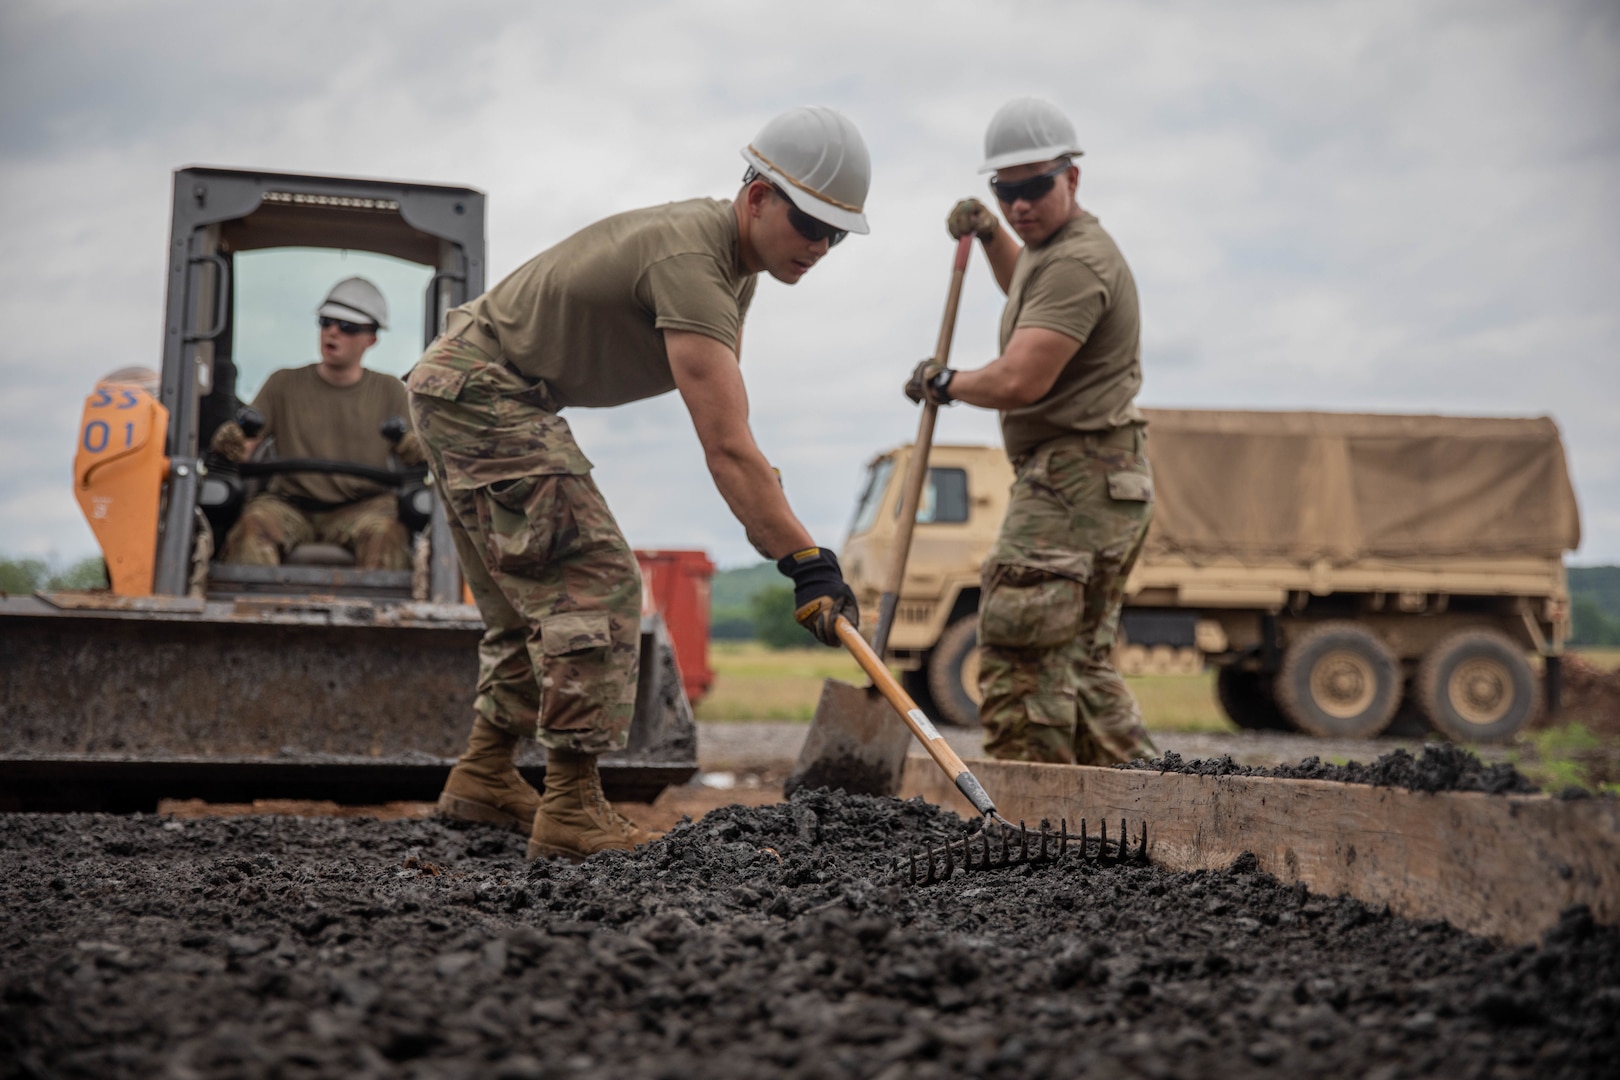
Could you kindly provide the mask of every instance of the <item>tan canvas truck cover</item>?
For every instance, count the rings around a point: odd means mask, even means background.
[[[1345,564],[1368,558],[1537,556],[1557,559],[1580,543],[1579,515],[1556,425],[1550,418],[1470,418],[1408,415],[1148,409],[1149,445],[1158,499],[1145,556],[1250,558]]]

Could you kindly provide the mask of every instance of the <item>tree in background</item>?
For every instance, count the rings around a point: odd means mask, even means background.
[[[1569,644],[1577,646],[1611,646],[1620,645],[1620,621],[1607,618],[1598,602],[1590,596],[1576,594],[1572,601],[1572,630]]]
[[[94,556],[79,561],[54,574],[48,563],[39,559],[0,559],[0,593],[11,595],[28,595],[42,588],[49,590],[78,590],[106,588],[108,583],[104,561],[100,556]]]
[[[813,640],[794,618],[794,591],[789,585],[773,585],[755,592],[750,601],[750,610],[756,638],[770,648],[779,649],[810,646]]]

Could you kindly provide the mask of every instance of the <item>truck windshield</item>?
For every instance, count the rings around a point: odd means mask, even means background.
[[[859,535],[869,530],[876,521],[894,466],[893,458],[887,458],[876,463],[869,468],[867,479],[857,504],[855,516],[849,535]]]
[[[277,369],[302,366],[319,361],[316,309],[334,283],[356,274],[378,285],[389,305],[389,329],[378,334],[377,344],[365,353],[365,367],[401,376],[417,361],[423,349],[424,293],[433,272],[427,267],[390,256],[364,252],[306,248],[272,248],[238,253],[233,258],[234,282],[233,357],[237,370],[236,395],[250,404],[268,376]]]

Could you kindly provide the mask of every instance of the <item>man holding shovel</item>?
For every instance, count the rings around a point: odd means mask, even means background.
[[[1153,488],[1143,419],[1133,400],[1141,384],[1139,311],[1133,276],[1113,240],[1076,201],[1079,149],[1071,122],[1050,102],[1023,97],[997,111],[986,132],[984,172],[1015,238],[974,198],[958,203],[947,220],[952,237],[977,235],[1007,301],[1000,330],[1001,356],[977,370],[951,371],[929,360],[918,365],[905,389],[911,400],[997,409],[1016,478],[1000,535],[985,564],[979,616],[981,719],[987,734],[985,748],[993,757],[1057,763],[1106,764],[1157,754],[1133,696],[1111,662],[1127,577],[1138,556],[1152,515]]]
[[[447,511],[460,562],[485,624],[472,735],[439,800],[447,816],[504,825],[529,832],[529,857],[583,858],[601,850],[632,848],[654,837],[618,814],[604,798],[595,759],[625,746],[637,685],[641,583],[636,561],[588,472],[591,467],[558,411],[567,406],[606,407],[679,390],[692,418],[714,481],[755,546],[794,580],[797,619],[827,644],[836,644],[836,618],[856,619],[856,603],[832,552],[819,548],[790,509],[776,476],[753,440],[738,359],[743,323],[760,270],[793,285],[850,232],[867,233],[863,209],[871,175],[867,149],[852,122],[831,108],[792,109],[770,121],[741,153],[750,166],[733,201],[698,199],[619,214],[589,226],[529,261],[484,295],[448,313],[445,328],[408,377],[412,416]],[[524,781],[512,763],[519,737],[533,735],[548,748],[544,798]]]

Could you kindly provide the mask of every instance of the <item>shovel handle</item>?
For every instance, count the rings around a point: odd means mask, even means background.
[[[834,625],[840,641],[851,654],[928,753],[979,813],[986,816],[996,816],[995,806],[981,785],[931,722],[890,673],[877,654],[848,620],[840,615]]]
[[[899,520],[879,605],[879,615],[872,643],[876,655],[883,656],[894,620],[909,554],[916,515],[927,473],[927,466],[939,406],[925,399],[922,405],[917,434],[902,487]],[[959,239],[956,249],[950,286],[934,359],[941,367],[948,364],[962,289],[973,238],[971,233]]]

